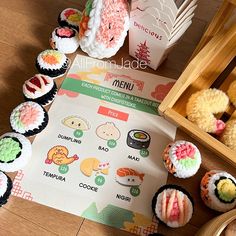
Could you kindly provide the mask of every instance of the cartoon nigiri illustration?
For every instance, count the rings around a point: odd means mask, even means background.
[[[141,185],[143,181],[144,175],[143,173],[140,173],[130,168],[118,168],[116,172],[116,181],[120,184],[126,186],[137,186]]]

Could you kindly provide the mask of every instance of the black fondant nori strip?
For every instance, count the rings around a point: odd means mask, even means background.
[[[9,197],[11,193],[12,187],[12,181],[7,175],[8,182],[7,186],[7,190],[6,191],[2,197],[0,197],[0,207],[5,204],[6,204]]]
[[[39,73],[44,74],[42,75],[47,75],[51,77],[57,77],[64,74],[67,71],[69,63],[68,57],[65,62],[60,69],[45,69],[40,66],[36,58],[36,65],[35,63],[37,70],[38,68]]]
[[[41,105],[46,105],[51,101],[53,100],[57,92],[57,87],[55,81],[53,87],[47,94],[46,94],[41,97],[33,99],[32,98],[28,98],[24,95],[25,102],[26,101],[32,101],[37,103]]]

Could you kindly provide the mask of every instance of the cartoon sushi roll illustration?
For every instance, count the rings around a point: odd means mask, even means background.
[[[119,184],[127,187],[131,187],[130,192],[132,196],[137,196],[141,193],[140,192],[139,186],[142,184],[145,174],[139,172],[133,169],[124,167],[125,168],[121,168],[117,169],[116,174],[116,180]]]
[[[88,121],[85,119],[81,117],[77,116],[68,116],[62,120],[62,124],[69,128],[74,129],[74,136],[77,138],[79,138],[83,136],[83,132],[86,131],[88,131],[90,129],[90,125]]]
[[[127,140],[127,145],[132,148],[140,150],[140,155],[144,157],[147,157],[149,153],[147,149],[148,149],[151,141],[151,139],[150,135],[146,132],[142,130],[135,129],[128,131]]]

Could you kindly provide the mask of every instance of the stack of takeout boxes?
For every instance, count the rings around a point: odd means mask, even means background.
[[[163,61],[173,47],[179,40],[191,24],[197,4],[197,0],[131,0],[131,9],[130,18],[131,18],[129,34],[129,54],[137,59],[141,62],[146,63],[150,68],[156,69]]]

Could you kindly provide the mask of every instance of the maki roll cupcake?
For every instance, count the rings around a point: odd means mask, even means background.
[[[188,192],[186,190],[179,186],[175,185],[163,185],[157,192],[153,198],[152,203],[152,208],[154,213],[158,219],[158,220],[162,222],[168,226],[174,228],[181,227],[185,225],[189,222],[192,217],[193,213],[193,202],[192,198]]]
[[[30,101],[19,104],[12,112],[10,116],[10,123],[13,131],[21,134],[25,136],[30,136],[35,135],[39,133],[47,126],[48,122],[48,115],[44,108],[38,104],[34,102]]]
[[[5,204],[6,204],[9,197],[11,193],[12,186],[12,182],[10,178],[4,173],[0,171],[0,207]]]
[[[23,85],[23,91],[24,97],[26,101],[33,101],[41,105],[45,106],[50,104],[54,99],[57,92],[57,88],[56,84],[54,80],[48,76],[40,74],[36,74],[31,78],[30,79],[25,81]]]
[[[68,27],[57,27],[52,33],[51,39],[50,40],[50,44],[52,48],[66,54],[74,53],[78,48],[79,47],[79,43],[78,34],[76,30]]]
[[[72,8],[66,8],[59,14],[58,18],[58,22],[60,26],[67,26],[76,29],[78,32],[79,28],[79,24],[81,20],[82,16],[82,12],[79,11],[79,10]]]
[[[163,153],[163,161],[165,166],[169,173],[173,174],[175,177],[182,178],[187,178],[192,176],[195,175],[200,167],[201,163],[201,156],[200,152],[197,147],[193,144],[189,142],[185,141],[177,141],[173,143],[168,144]]]
[[[36,60],[36,67],[41,74],[49,76],[53,78],[55,78],[63,76],[66,72],[69,66],[69,59],[62,53],[56,50],[49,49],[44,51],[39,54]]]
[[[202,179],[200,189],[201,187],[201,197],[203,201],[206,205],[207,206],[212,209],[220,212],[224,212],[228,211],[232,209],[236,206],[236,180],[233,176],[228,173],[223,171],[213,170],[208,172],[207,172]]]
[[[0,137],[0,169],[1,171],[12,172],[17,171],[23,168],[29,161],[31,157],[32,151],[32,147],[30,142],[27,138],[20,134],[16,133],[6,133]]]
[[[116,54],[116,53],[124,43],[129,27],[129,17],[128,4],[127,0],[88,0],[80,23],[80,30],[79,34],[80,38],[80,46],[82,50],[92,57],[101,59],[104,58],[108,58]]]

